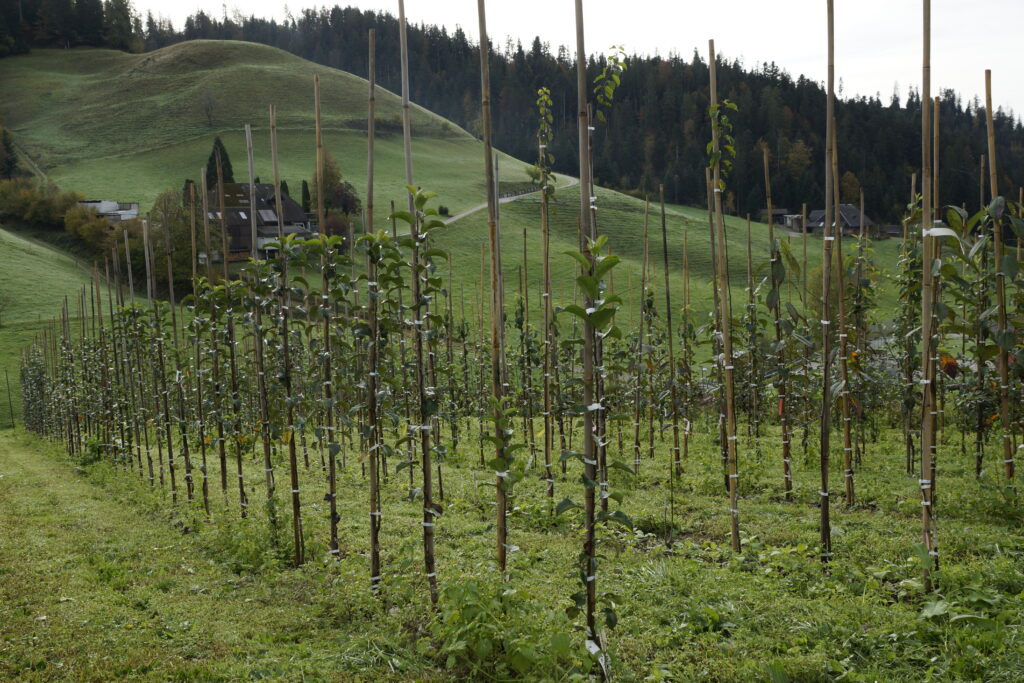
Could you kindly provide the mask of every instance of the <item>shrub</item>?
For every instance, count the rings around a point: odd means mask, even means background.
[[[570,634],[572,627],[563,611],[550,609],[524,592],[493,581],[464,580],[450,582],[444,590],[440,616],[432,629],[445,668],[456,675],[470,677],[482,676],[503,679],[530,676],[553,680],[563,679],[574,673],[581,674],[591,670],[591,657],[580,641],[575,642]]]
[[[93,209],[85,206],[77,205],[67,210],[64,219],[65,230],[70,234],[84,241],[91,246],[99,248],[104,245],[110,232],[110,224]]]
[[[0,180],[0,218],[27,225],[51,228],[57,228],[62,226],[64,213],[80,199],[76,193],[62,191],[54,185],[37,183],[31,179],[23,177],[9,180]]]

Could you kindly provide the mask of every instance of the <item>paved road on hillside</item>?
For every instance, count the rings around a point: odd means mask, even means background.
[[[461,212],[446,219],[444,224],[451,224],[481,210],[486,209],[488,203],[484,202],[467,210]],[[538,193],[539,189],[530,192],[512,196],[499,198],[499,204],[504,204],[515,201],[523,197]],[[568,188],[578,184],[578,179],[574,178],[567,178],[568,182],[563,185],[557,186],[556,190]]]

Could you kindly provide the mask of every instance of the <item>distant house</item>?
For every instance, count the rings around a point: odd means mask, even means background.
[[[855,236],[859,234],[861,217],[858,207],[852,204],[840,204],[836,217],[841,227],[843,235],[850,236]],[[821,233],[824,229],[824,210],[813,210],[808,217],[807,230],[811,233]],[[865,213],[863,220],[866,234],[873,234],[874,223]]]
[[[772,223],[776,225],[781,225],[789,212],[789,209],[783,208],[773,208],[771,212]],[[768,223],[769,213],[767,209],[761,209],[759,212],[759,222],[764,223]]]
[[[77,203],[81,206],[94,209],[98,214],[112,224],[137,218],[139,214],[139,202],[120,202],[113,200],[85,200]]]
[[[250,201],[250,185],[242,183],[224,183],[224,194],[228,243],[228,261],[236,261],[248,259],[252,252],[252,220],[255,216],[256,238],[256,248],[259,257],[266,258],[273,255],[274,250],[268,247],[268,243],[277,242],[279,233],[279,213],[275,204],[274,184],[265,183],[255,184],[255,202]],[[313,236],[313,228],[301,206],[287,195],[281,196],[281,229],[285,235],[297,235],[307,238]],[[215,189],[208,192],[209,220],[221,221],[219,196]],[[213,260],[219,260],[219,253],[214,253]],[[200,254],[200,260],[205,263],[205,254]]]
[[[895,238],[902,238],[903,234],[903,226],[899,224],[886,224],[881,226],[878,231],[878,237],[882,239]]]
[[[803,218],[802,214],[785,214],[782,218],[782,225],[786,228],[793,231],[802,233],[804,231],[803,226]]]

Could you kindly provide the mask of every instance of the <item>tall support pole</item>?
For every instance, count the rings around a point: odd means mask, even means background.
[[[484,133],[485,183],[487,190],[488,231],[490,248],[491,294],[491,392],[496,420],[504,407],[503,367],[501,361],[504,342],[503,303],[500,264],[500,237],[497,224],[497,197],[491,127],[489,60],[489,44],[486,29],[486,10],[484,0],[478,0],[480,39],[482,113]],[[507,494],[504,481],[507,476],[507,470],[496,473],[496,500],[497,558],[499,570],[504,573],[506,568],[507,554]],[[496,459],[504,463],[506,456],[502,436],[495,433]]]
[[[592,227],[592,207],[593,195],[589,152],[589,134],[590,122],[587,95],[589,82],[587,78],[583,7],[582,0],[575,0],[577,101],[580,199],[579,242],[588,264],[583,274],[592,276],[594,271],[594,257],[587,248],[589,240],[595,239]],[[595,404],[595,362],[596,340],[595,329],[588,316],[584,322],[583,377],[583,405],[587,408],[583,411],[584,473],[589,482],[597,482],[597,414],[589,408]],[[595,618],[597,597],[595,514],[595,487],[587,485],[584,495],[584,517],[585,535],[582,573],[585,578],[587,639],[596,647],[600,647]],[[592,296],[584,292],[584,309],[592,309],[595,304]]]
[[[378,422],[377,386],[379,354],[379,322],[377,318],[377,303],[379,292],[376,280],[376,259],[372,248],[368,255],[367,273],[369,282],[368,317],[370,332],[368,355],[369,370],[367,384],[367,412],[370,425],[369,470],[370,489],[369,494],[370,562],[371,588],[376,590],[380,580],[380,552],[379,533],[381,522],[378,464],[380,456],[380,447]],[[367,176],[366,207],[364,226],[367,235],[373,235],[375,111],[376,29],[369,29],[368,40]]]
[[[437,604],[438,598],[434,551],[434,530],[436,511],[433,501],[433,476],[431,458],[430,417],[427,412],[427,402],[426,385],[428,374],[424,350],[424,338],[428,334],[427,319],[427,304],[421,300],[421,269],[419,249],[420,238],[413,193],[411,189],[407,192],[409,213],[413,218],[410,227],[413,246],[411,256],[411,285],[410,290],[415,321],[413,327],[415,355],[416,361],[415,368],[419,415],[418,430],[422,462],[421,472],[422,478],[424,563],[432,603]],[[413,187],[408,61],[407,34],[403,0],[399,0],[403,136],[405,156],[406,186]]]
[[[252,133],[251,125],[247,123],[244,127],[245,133],[249,186],[249,196],[250,240],[251,240],[250,251],[251,259],[258,260],[258,244],[256,210],[257,203],[256,198]],[[279,209],[276,213],[280,214]]]
[[[768,301],[768,307],[773,313],[776,338],[776,387],[778,394],[778,414],[780,425],[785,499],[792,502],[791,448],[788,415],[786,368],[786,357],[784,343],[785,334],[782,326],[781,307],[781,281],[778,274],[782,266],[780,249],[775,237],[773,215],[768,145],[764,145],[763,150],[764,177],[768,212],[768,223],[770,250],[770,276],[772,292]]]
[[[833,205],[833,189],[835,181],[832,162],[834,152],[834,106],[835,102],[834,81],[834,0],[827,0],[827,29],[828,51],[826,123],[825,203],[823,251],[822,325],[822,390],[820,432],[820,534],[821,558],[823,562],[831,562],[831,539],[829,485],[830,436],[831,422],[831,362],[830,307],[832,248],[835,207]]]
[[[712,190],[714,203],[716,235],[719,248],[717,252],[717,275],[719,294],[723,373],[725,381],[725,434],[727,442],[727,468],[732,550],[740,553],[738,497],[738,457],[735,401],[735,386],[731,329],[731,307],[726,249],[726,236],[722,203],[722,183],[720,165],[715,163],[712,169]],[[710,87],[711,107],[718,107],[717,75],[717,62],[714,41],[709,40]],[[720,132],[717,126],[712,126],[712,153],[718,153],[720,146]]]
[[[665,311],[668,343],[669,367],[668,374],[671,418],[673,438],[672,461],[669,472],[670,486],[674,486],[672,480],[676,479],[682,475],[678,399],[677,375],[674,344],[675,330],[673,326],[671,296],[669,257],[667,233],[667,222],[664,198],[664,186],[659,184],[659,197],[661,213],[661,227],[666,307]]]
[[[1000,343],[997,358],[997,369],[999,380],[1000,420],[1004,473],[1008,493],[1015,495],[1014,481],[1015,473],[1015,466],[1009,396],[1009,354],[1004,345]],[[1002,219],[994,220],[994,257],[996,273],[995,285],[997,304],[998,328],[1001,339],[1008,333],[1004,266],[1004,244],[1002,230]],[[985,71],[987,137],[990,193],[993,201],[999,196],[992,97],[991,70]]]
[[[935,239],[933,235],[931,115],[931,69],[930,65],[931,9],[931,0],[923,0],[922,109],[921,137],[922,149],[922,284],[921,319],[922,340],[921,363],[922,380],[921,466],[919,479],[922,496],[922,541],[929,555],[929,561],[925,568],[923,580],[925,590],[930,591],[932,586],[931,569],[938,552],[935,546],[933,501],[932,460],[933,423],[935,416],[935,386],[932,369],[934,365],[931,360],[934,330],[934,280],[932,274],[932,264],[934,259]]]

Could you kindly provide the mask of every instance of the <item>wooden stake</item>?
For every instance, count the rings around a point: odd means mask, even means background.
[[[427,398],[425,390],[427,367],[424,352],[424,337],[428,334],[427,305],[420,300],[420,266],[418,224],[412,189],[407,192],[409,214],[414,217],[410,229],[413,245],[411,257],[411,294],[413,315],[420,324],[414,325],[416,367],[415,368],[419,418],[418,425],[422,464],[422,476],[424,563],[432,603],[436,605],[438,598],[434,551],[434,525],[438,515],[433,502],[433,477],[431,457],[430,418],[427,412]],[[406,185],[414,188],[412,159],[407,34],[403,0],[399,0],[400,20],[400,33],[403,137],[405,156]]]
[[[784,333],[781,322],[781,284],[776,264],[782,267],[780,248],[775,238],[772,205],[768,146],[763,145],[764,176],[768,213],[768,225],[770,248],[770,260],[769,267],[772,294],[768,298],[768,307],[773,313],[777,344],[776,359],[776,387],[778,395],[778,414],[780,425],[785,497],[787,501],[792,501],[791,449],[787,406],[786,357],[784,347]]]
[[[582,274],[592,276],[594,271],[594,257],[587,248],[588,241],[596,238],[592,231],[591,211],[592,195],[590,159],[588,154],[590,121],[587,100],[589,81],[587,77],[582,0],[575,0],[578,139],[580,196],[579,239],[581,250],[589,264]],[[586,608],[586,637],[599,649],[601,644],[596,629],[597,579],[595,516],[595,486],[586,486],[584,494],[584,521],[585,535],[582,572],[585,578]],[[583,378],[583,405],[588,407],[595,404],[595,379],[596,334],[589,317],[584,321]],[[595,431],[595,411],[588,409],[583,410],[584,474],[592,483],[598,480],[596,439],[602,436]],[[584,293],[584,309],[594,308],[594,298]]]
[[[1009,354],[1004,345],[1000,343],[997,358],[997,369],[999,376],[1000,418],[1004,473],[1007,491],[1013,498],[1016,494],[1014,483],[1015,465],[1009,397]],[[1004,266],[1004,244],[1002,232],[1002,219],[994,220],[994,263],[996,271],[995,279],[999,336],[1003,337],[1011,333],[1007,324],[1007,314]],[[999,195],[996,157],[991,78],[991,70],[985,71],[987,137],[989,166],[989,185],[993,202]]]
[[[935,546],[932,503],[933,499],[933,483],[931,479],[934,432],[932,428],[935,408],[935,386],[932,370],[934,366],[931,359],[933,346],[934,324],[934,285],[932,270],[935,239],[932,233],[933,227],[931,137],[931,112],[930,75],[931,0],[923,0],[922,103],[922,126],[921,130],[922,150],[922,286],[921,304],[922,346],[921,354],[922,390],[921,456],[920,485],[922,496],[922,521],[923,543],[929,555],[929,561],[924,570],[923,581],[925,592],[930,591],[932,586],[931,569],[938,552]]]
[[[829,333],[832,249],[834,216],[833,191],[835,181],[833,168],[834,146],[834,0],[827,1],[828,64],[826,122],[825,194],[824,238],[823,243],[822,330],[822,388],[820,434],[820,468],[821,484],[819,492],[820,504],[820,530],[821,560],[826,563],[832,561],[831,540],[829,486],[829,469],[831,414],[831,337]]]
[[[663,184],[659,186],[659,197],[661,212],[661,227],[663,254],[664,280],[666,307],[666,333],[668,342],[669,368],[668,374],[671,418],[673,437],[672,462],[669,473],[671,479],[675,479],[682,475],[678,402],[677,379],[674,344],[675,330],[672,323],[672,312],[669,257],[667,235],[667,226]]]
[[[372,590],[376,590],[380,580],[380,550],[379,533],[381,521],[378,465],[380,447],[378,422],[377,385],[379,354],[379,322],[377,318],[377,302],[379,291],[376,283],[377,271],[376,257],[371,246],[368,256],[367,268],[369,284],[369,291],[367,315],[370,329],[370,335],[368,353],[367,410],[371,438],[368,456],[369,474],[370,580]],[[366,208],[364,228],[367,235],[373,235],[375,111],[376,29],[368,29],[368,64],[367,173]]]
[[[712,170],[712,188],[715,211],[716,233],[718,244],[718,281],[722,345],[722,358],[725,383],[725,430],[728,453],[728,482],[731,523],[731,538],[733,552],[740,552],[738,497],[738,459],[733,358],[731,330],[731,307],[726,250],[726,235],[722,205],[722,183],[719,163],[714,163]],[[710,91],[711,106],[715,108],[718,104],[717,79],[717,60],[713,40],[709,40]],[[712,150],[716,154],[720,148],[718,126],[713,126]]]

